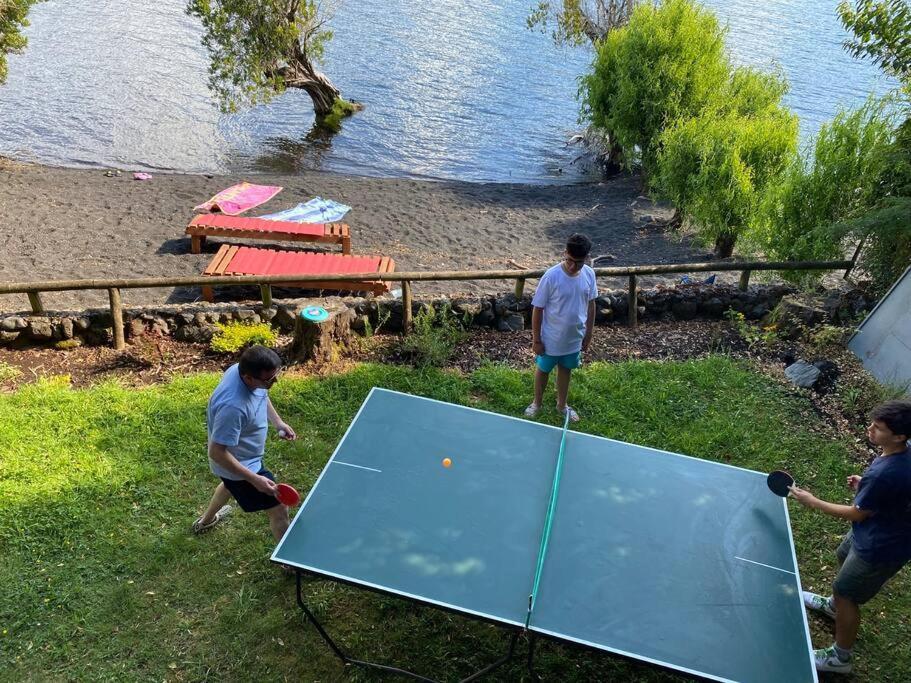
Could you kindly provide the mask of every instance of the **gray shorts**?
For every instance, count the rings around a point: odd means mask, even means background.
[[[862,559],[854,549],[852,531],[846,534],[835,553],[841,566],[833,583],[833,594],[850,600],[858,605],[866,603],[876,595],[885,583],[901,569],[905,563],[872,564]]]

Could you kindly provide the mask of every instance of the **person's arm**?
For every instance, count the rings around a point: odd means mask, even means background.
[[[246,480],[261,492],[274,495],[276,488],[276,483],[265,477],[261,476],[243,467],[229,450],[227,446],[210,441],[208,451],[209,457],[217,464],[237,477]]]
[[[590,345],[592,339],[594,322],[595,320],[595,311],[596,307],[594,298],[588,304],[587,316],[585,326],[585,333],[582,344],[582,351],[587,351]]]
[[[292,427],[285,422],[283,420],[277,412],[272,403],[270,398],[267,395],[267,416],[269,421],[280,433],[281,438],[288,440],[292,440],[296,439],[296,434]]]
[[[545,355],[545,348],[541,339],[541,331],[543,316],[543,308],[537,306],[533,306],[532,319],[532,345],[534,353],[538,355]]]
[[[812,493],[795,485],[790,488],[790,496],[806,507],[813,508],[819,510],[825,514],[852,522],[861,522],[873,515],[872,511],[860,509],[852,505],[846,505],[833,503],[821,500],[812,495]]]

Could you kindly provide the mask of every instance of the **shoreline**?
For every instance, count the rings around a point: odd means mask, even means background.
[[[192,255],[184,229],[194,214],[192,207],[240,180],[285,187],[274,199],[241,215],[259,215],[284,209],[318,195],[353,207],[343,220],[350,225],[353,254],[379,254],[394,258],[397,270],[502,270],[512,261],[528,268],[545,268],[560,260],[566,237],[573,232],[588,233],[594,244],[593,255],[612,255],[598,265],[628,265],[706,260],[708,249],[684,235],[667,235],[655,223],[669,219],[672,209],[640,195],[638,177],[626,174],[597,182],[553,185],[383,178],[309,171],[294,175],[259,174],[241,175],[161,173],[146,181],[133,181],[131,171],[115,177],[104,176],[105,169],[59,168],[0,157],[0,282],[200,275],[219,245],[230,240],[211,237],[202,254]],[[419,283],[414,295],[495,293],[510,290],[513,285],[498,281]],[[125,306],[191,302],[199,298],[199,288],[131,290],[125,295]],[[108,305],[105,291],[48,292],[42,296],[46,308],[57,310]],[[0,312],[29,310],[24,295],[0,295]],[[679,281],[679,276],[643,278],[643,286]],[[600,279],[601,286],[625,286],[619,279],[616,285]]]

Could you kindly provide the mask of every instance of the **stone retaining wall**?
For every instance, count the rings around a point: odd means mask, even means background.
[[[293,332],[295,315],[304,306],[320,302],[317,298],[277,300],[271,309],[263,309],[261,303],[180,304],[145,308],[124,309],[124,326],[127,339],[148,333],[171,336],[180,341],[209,342],[215,329],[214,324],[233,321],[268,322],[284,332]],[[680,285],[673,287],[660,286],[639,291],[637,299],[639,320],[720,319],[729,308],[741,312],[748,319],[759,319],[771,311],[784,296],[793,292],[794,288],[786,285],[752,286],[746,292],[728,285]],[[78,312],[50,312],[44,315],[18,314],[0,314],[0,345],[16,346],[50,344],[68,341],[73,344],[111,344],[113,336],[111,315],[107,309],[92,309]],[[495,296],[465,297],[445,297],[413,301],[413,313],[417,314],[423,306],[432,305],[438,309],[448,302],[454,314],[478,327],[491,327],[504,331],[518,331],[530,326],[531,298],[528,294],[517,300],[512,293]],[[358,333],[366,330],[401,331],[403,305],[400,299],[385,297],[381,298],[336,298],[355,310],[352,326]],[[628,313],[628,293],[624,290],[603,290],[597,301],[597,324],[625,323]]]

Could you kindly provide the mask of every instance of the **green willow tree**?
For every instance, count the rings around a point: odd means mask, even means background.
[[[866,216],[877,202],[882,189],[880,181],[887,166],[888,152],[893,140],[894,122],[881,101],[870,100],[864,107],[851,111],[841,112],[830,122],[822,126],[811,154],[795,159],[767,194],[756,223],[756,234],[767,255],[774,259],[790,260],[841,259],[850,247],[843,239],[847,231],[835,227],[849,221]]]
[[[31,6],[41,0],[0,0],[0,84],[5,83],[8,72],[6,55],[19,52],[26,46],[27,40],[22,34],[21,30],[29,25],[27,15]]]
[[[724,32],[713,13],[687,0],[667,0],[656,7],[648,4],[639,5],[633,12],[628,25],[611,31],[597,46],[597,52],[591,71],[581,79],[582,117],[601,130],[622,150],[623,162],[628,168],[640,166],[647,180],[653,174],[658,151],[658,139],[663,129],[676,119],[693,117],[708,107],[725,87],[731,68],[724,44]]]
[[[741,67],[734,71],[725,91],[716,104],[694,117],[678,119],[662,131],[659,137],[656,171],[652,185],[658,195],[671,201],[680,213],[695,227],[700,238],[714,244],[715,254],[720,257],[731,257],[737,239],[749,229],[768,187],[775,181],[796,154],[798,131],[797,117],[781,104],[781,99],[787,91],[787,83],[782,77]]]
[[[302,89],[310,96],[318,122],[327,124],[331,128],[337,127],[339,118],[354,112],[359,107],[342,99],[339,91],[326,76],[315,67],[323,61],[326,46],[333,34],[327,27],[328,15],[315,0],[188,0],[187,13],[200,19],[205,30],[203,43],[210,53],[210,87],[217,97],[223,111],[235,111],[240,107],[268,102],[289,88]]]

